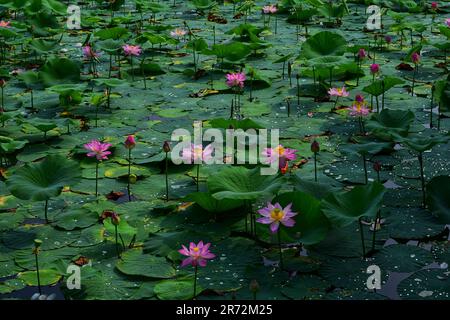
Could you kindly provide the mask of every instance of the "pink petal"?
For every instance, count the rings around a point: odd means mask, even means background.
[[[279,227],[279,222],[277,221],[275,222],[274,222],[270,225],[270,229],[272,233],[276,233]]]
[[[263,224],[269,224],[273,222],[273,219],[272,219],[268,217],[263,217],[259,218],[255,221]]]
[[[188,265],[194,265],[193,263],[194,261],[192,257],[187,257],[189,258],[184,259],[181,264],[181,267],[184,267]]]

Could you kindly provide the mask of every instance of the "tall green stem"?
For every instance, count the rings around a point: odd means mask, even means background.
[[[49,222],[48,217],[48,200],[45,200],[45,204],[44,208],[45,218],[46,223],[48,223]]]
[[[98,175],[99,161],[96,162],[96,167],[95,171],[96,170],[95,179],[96,183],[95,181],[95,196],[97,199],[98,195]],[[98,202],[98,199],[97,200]]]
[[[418,159],[420,167],[420,173],[422,192],[422,200],[423,198],[422,204],[424,208],[426,204],[426,197],[425,180],[424,176],[423,157],[423,153],[421,152],[419,152],[418,157]]]
[[[130,181],[131,175],[131,149],[132,148],[128,149],[128,181],[127,186],[128,198],[130,202],[131,200]]]
[[[40,278],[40,275],[38,259],[38,250],[40,250],[36,248],[35,251],[35,259],[36,269],[38,285],[38,291],[41,296],[42,293]]]
[[[280,265],[279,265],[281,270],[283,270],[284,269],[282,253],[281,240],[280,229],[278,229],[277,234],[278,241],[279,253]]]
[[[363,254],[363,259],[366,255],[366,251],[365,247],[364,234],[362,220],[361,216],[359,219],[359,226],[361,239]]]
[[[115,242],[116,248],[117,258],[120,259],[120,252],[119,248],[118,235],[118,227],[119,226],[115,225]]]
[[[170,200],[169,199],[169,191],[168,174],[168,152],[166,152],[165,159],[165,176],[166,192],[166,201]]]
[[[194,275],[194,291],[193,298],[194,300],[196,296],[197,284],[197,277],[198,271],[198,267],[197,265],[193,268],[195,268]]]
[[[196,190],[198,193],[199,189],[199,185],[200,181],[199,180],[200,164],[197,164],[196,173],[196,180],[197,184],[196,188],[197,186]]]
[[[314,168],[315,182],[319,181],[317,179],[317,152],[314,152]]]

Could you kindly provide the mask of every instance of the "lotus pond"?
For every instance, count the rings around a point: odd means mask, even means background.
[[[450,5],[447,1],[375,0],[183,1],[116,0],[112,1],[0,0],[0,26],[0,299],[300,299],[450,299],[450,185],[449,146],[450,84],[448,56],[450,48]],[[181,129],[185,139],[200,128],[220,133],[233,132],[239,138],[220,155],[216,138],[187,144],[177,153],[180,142],[171,135]],[[263,146],[255,140],[266,132],[273,137],[277,129],[280,137]],[[272,174],[262,174],[269,167],[276,168]]]

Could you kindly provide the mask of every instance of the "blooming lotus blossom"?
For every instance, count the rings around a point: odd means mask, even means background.
[[[136,143],[136,141],[134,135],[128,135],[124,143],[125,147],[125,148],[129,149],[133,149],[135,147]]]
[[[270,5],[263,6],[262,10],[264,14],[273,14],[277,12],[277,10],[278,10],[276,5],[274,5],[270,4]]]
[[[94,59],[98,57],[99,57],[100,53],[99,52],[95,52],[91,46],[89,45],[85,45],[87,46],[82,47],[82,51],[85,58],[90,59]]]
[[[226,75],[227,80],[226,83],[229,87],[238,87],[242,88],[244,87],[244,83],[246,79],[246,77],[244,73],[242,72],[238,73],[231,73]]]
[[[204,148],[201,144],[191,144],[191,148],[184,148],[182,151],[182,157],[185,161],[186,162],[194,163],[198,163],[203,161],[206,162],[212,159],[212,153],[214,149],[212,144],[210,144]]]
[[[415,52],[411,55],[411,59],[413,63],[417,65],[420,61],[420,57],[421,58],[419,53]]]
[[[289,204],[283,209],[281,205],[277,203],[273,206],[269,201],[266,207],[262,208],[257,212],[263,216],[255,221],[264,224],[270,224],[270,229],[272,233],[276,233],[279,229],[280,223],[287,227],[293,227],[295,224],[295,220],[291,218],[298,214],[292,211],[291,210],[292,203]]]
[[[139,56],[142,52],[142,50],[140,46],[139,45],[133,46],[135,45],[125,45],[122,47],[126,56]]]
[[[9,28],[10,26],[10,22],[8,21],[2,21],[4,20],[0,21],[0,27],[2,27]]]
[[[380,67],[379,64],[374,64],[376,63],[370,65],[370,72],[373,74],[375,74],[379,72],[380,71]]]
[[[187,34],[187,31],[185,29],[179,28],[178,28],[174,29],[174,30],[170,32],[170,35],[174,38],[179,39],[183,37]]]
[[[343,97],[347,97],[349,96],[349,92],[347,91],[346,90],[345,86],[341,88],[331,88],[328,92],[329,95],[332,96]]]
[[[91,151],[86,155],[89,157],[93,157],[95,156],[97,160],[101,161],[102,160],[107,160],[108,158],[107,156],[111,154],[111,152],[107,149],[112,146],[111,144],[107,143],[102,143],[97,140],[92,140],[91,142],[84,145],[84,148],[89,151]]]
[[[350,115],[355,117],[358,116],[367,116],[370,112],[370,111],[367,106],[367,104],[363,97],[361,95],[357,95],[355,98],[355,101],[350,109]]]
[[[448,18],[447,17],[446,22],[447,27],[450,27],[450,18]]]
[[[183,260],[180,267],[184,267],[190,265],[197,267],[197,266],[204,267],[207,265],[207,260],[212,260],[216,256],[210,252],[209,248],[211,244],[209,243],[204,244],[202,240],[197,244],[193,243],[195,242],[190,242],[189,249],[182,245],[182,249],[178,250],[179,253],[183,255],[188,257]]]
[[[358,52],[358,57],[361,59],[363,59],[367,57],[367,54],[364,48],[360,48]]]
[[[277,147],[273,148],[268,148],[264,149],[263,154],[266,158],[266,162],[269,163],[273,163],[277,161],[278,158],[279,164],[279,168],[283,170],[286,170],[287,162],[296,159],[296,154],[294,153],[298,150],[283,147],[282,145],[278,145]]]

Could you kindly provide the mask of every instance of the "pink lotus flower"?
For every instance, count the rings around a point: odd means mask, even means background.
[[[99,52],[95,52],[89,44],[83,47],[82,46],[82,51],[85,58],[90,59],[94,59],[98,57],[99,57],[100,53]]]
[[[417,65],[420,61],[421,56],[420,55],[419,53],[415,52],[411,55],[411,61],[415,64]]]
[[[431,8],[434,10],[436,10],[438,7],[438,3],[436,2],[432,2],[431,4]]]
[[[358,116],[367,116],[370,112],[370,111],[367,106],[367,104],[362,95],[356,95],[355,100],[355,101],[350,109],[350,115],[355,117]]]
[[[360,48],[358,53],[358,57],[361,59],[363,59],[367,57],[367,54],[364,48]]]
[[[446,22],[447,27],[450,27],[450,18],[448,18],[447,17]]]
[[[269,201],[266,206],[258,211],[263,217],[257,219],[256,221],[263,224],[270,224],[270,229],[272,233],[276,233],[278,231],[280,223],[287,227],[293,227],[296,221],[291,218],[298,214],[291,210],[292,203],[289,204],[283,209],[279,203],[272,205]]]
[[[279,168],[285,170],[288,161],[295,160],[296,158],[296,154],[294,153],[298,150],[293,149],[285,148],[281,145],[276,146],[278,147],[272,148],[268,148],[264,149],[263,154],[266,158],[266,162],[270,164],[276,162],[278,158],[279,164]]]
[[[227,80],[226,83],[229,87],[238,87],[242,88],[244,87],[244,83],[246,79],[246,77],[244,73],[242,72],[238,73],[231,73],[226,75]]]
[[[193,242],[190,242],[189,249],[182,245],[182,249],[178,250],[179,253],[183,255],[188,257],[181,262],[181,267],[184,267],[190,265],[197,267],[197,266],[204,267],[207,265],[207,260],[215,258],[215,255],[210,252],[209,248],[211,244],[209,243],[203,244],[203,241],[200,241],[197,245]]]
[[[184,29],[180,28],[178,28],[174,29],[174,30],[170,32],[170,35],[174,38],[180,39],[180,38],[184,37],[187,33],[188,32]]]
[[[328,92],[329,95],[332,96],[343,97],[347,97],[349,96],[349,92],[347,91],[346,90],[345,86],[341,88],[331,88]]]
[[[384,38],[385,42],[389,44],[392,42],[392,37],[388,35],[387,34]]]
[[[136,141],[134,135],[128,135],[124,143],[125,147],[125,148],[129,149],[133,149],[135,147],[136,143]]]
[[[273,14],[277,12],[277,10],[278,10],[276,5],[274,5],[270,4],[270,5],[263,6],[262,10],[264,14]]]
[[[111,154],[111,152],[107,149],[112,146],[111,144],[107,143],[102,143],[97,140],[93,140],[89,143],[84,145],[84,148],[89,151],[91,151],[86,155],[89,157],[93,157],[95,156],[99,161],[103,160],[107,160],[108,158],[107,156]]]
[[[0,21],[0,27],[2,27],[9,28],[10,26],[10,22],[8,21],[2,21],[4,20]]]
[[[380,67],[379,64],[374,64],[376,63],[370,65],[370,72],[373,74],[375,74],[379,72],[380,71]]]
[[[125,45],[122,47],[126,56],[138,56],[141,54],[142,50],[140,46],[139,45],[133,46],[135,45]]]
[[[210,144],[204,148],[201,144],[196,145],[192,143],[190,148],[184,148],[182,151],[182,156],[186,163],[187,162],[194,163],[198,163],[203,161],[206,162],[212,159],[212,153],[214,149],[212,144]]]

